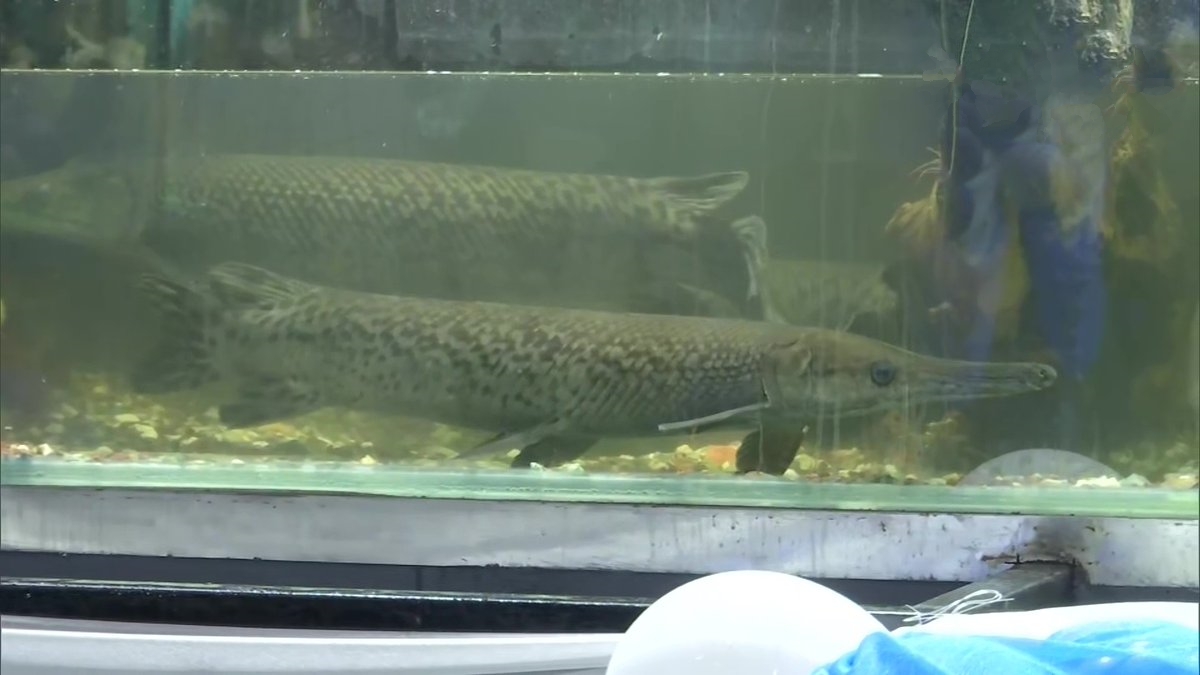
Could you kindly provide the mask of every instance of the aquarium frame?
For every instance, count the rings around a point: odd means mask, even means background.
[[[813,578],[977,583],[1021,561],[1069,562],[1077,566],[1090,585],[1144,588],[1200,588],[1200,522],[1192,519],[921,513],[870,511],[447,499],[231,491],[19,486],[0,486],[0,549],[7,551],[428,566],[465,566],[702,574],[748,568],[775,570]]]
[[[697,577],[656,580],[652,589],[622,573],[591,573],[568,591],[529,593],[496,587],[487,592],[478,589],[432,590],[409,587],[378,588],[354,572],[339,578],[358,585],[294,585],[278,562],[255,562],[272,580],[271,585],[236,583],[220,575],[208,581],[161,581],[164,577],[145,568],[156,566],[152,559],[105,556],[83,557],[68,569],[51,561],[37,569],[39,554],[3,554],[9,575],[0,580],[0,615],[65,621],[150,622],[194,626],[221,626],[233,615],[241,627],[260,629],[379,630],[436,633],[624,633],[641,613],[671,590]],[[890,630],[923,621],[953,609],[959,614],[1030,610],[1086,603],[1090,589],[1078,581],[1073,566],[1057,563],[1027,563],[1005,570],[981,582],[958,586],[930,596],[930,587],[948,586],[934,582],[898,583],[885,588],[878,582],[817,581],[855,601]],[[137,581],[109,579],[128,567],[141,568]],[[623,591],[623,595],[604,595],[604,589]],[[1142,599],[1164,595],[1140,593]]]
[[[182,671],[189,664],[223,662],[254,671],[343,672],[352,664],[360,672],[394,672],[398,664],[410,666],[416,651],[439,662],[496,661],[496,645],[519,648],[517,654],[508,653],[506,672],[542,672],[567,673],[563,658],[574,661],[570,674],[602,673],[614,647],[638,616],[670,588],[637,597],[458,592],[453,593],[393,592],[368,589],[288,586],[286,573],[268,586],[220,583],[89,581],[98,577],[85,571],[90,562],[64,575],[55,558],[34,554],[0,554],[0,561],[19,571],[0,581],[0,630],[3,634],[5,663],[16,666],[53,663],[58,670],[88,668],[99,652],[108,655],[100,662],[123,664],[118,670]],[[925,622],[946,614],[984,613],[1072,606],[1097,601],[1072,566],[1059,563],[1022,563],[978,583],[960,586],[912,606],[892,593],[891,605],[875,606],[857,602],[888,630]],[[95,555],[90,563],[111,572],[128,572],[130,558]],[[41,558],[47,565],[34,577],[20,577],[38,562],[22,558]],[[275,572],[286,563],[251,561]],[[1170,600],[1142,592],[1129,600]],[[899,583],[910,588],[940,584]],[[442,656],[430,652],[429,647],[442,648]],[[630,586],[618,581],[617,587],[630,592]],[[595,594],[599,589],[591,585],[580,585]]]

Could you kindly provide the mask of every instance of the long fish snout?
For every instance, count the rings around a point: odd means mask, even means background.
[[[1048,364],[1033,362],[951,362],[944,371],[931,377],[927,383],[931,399],[962,399],[1012,395],[1044,390],[1054,385],[1059,377],[1056,369]]]
[[[1041,390],[1046,389],[1054,385],[1058,378],[1058,374],[1055,368],[1046,364],[1032,363],[1028,380],[1030,387],[1036,390]]]
[[[1036,391],[1046,389],[1054,385],[1058,378],[1057,369],[1047,364],[1030,362],[1028,363],[1012,363],[1008,364],[1002,363],[989,364],[997,367],[1001,373],[1001,378],[1009,383],[1022,385],[1027,389]]]

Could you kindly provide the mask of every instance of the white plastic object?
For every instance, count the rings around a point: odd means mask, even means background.
[[[833,590],[809,580],[777,572],[748,570],[719,573],[693,580],[669,592],[646,609],[619,640],[605,674],[610,675],[774,675],[805,675],[856,649],[871,632],[887,632],[882,624],[857,604]]]

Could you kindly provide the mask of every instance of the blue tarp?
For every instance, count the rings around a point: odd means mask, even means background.
[[[1059,631],[1045,640],[998,637],[951,635],[913,631],[900,634],[876,633],[867,637],[856,651],[817,671],[813,675],[1185,675],[1200,674],[1200,631],[1164,621],[1141,620],[1096,622]]]

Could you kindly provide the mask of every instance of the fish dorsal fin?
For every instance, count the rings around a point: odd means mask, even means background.
[[[222,263],[211,268],[208,272],[209,285],[214,295],[225,305],[234,306],[267,308],[290,302],[312,291],[314,287],[304,282],[277,274],[262,268],[242,263]]]
[[[749,180],[749,173],[742,171],[712,173],[689,177],[661,177],[645,179],[645,183],[654,190],[661,192],[666,198],[696,213],[707,213],[717,209],[742,192]]]
[[[748,278],[747,299],[765,295],[765,278],[768,256],[768,230],[765,222],[759,215],[751,215],[734,220],[729,227],[741,243],[743,259],[746,265]]]
[[[814,356],[811,348],[800,338],[783,343],[779,343],[768,349],[762,361],[760,374],[766,407],[777,410],[786,408],[788,402],[780,382],[782,376],[790,376],[793,380],[798,376],[809,372],[812,366]]]

